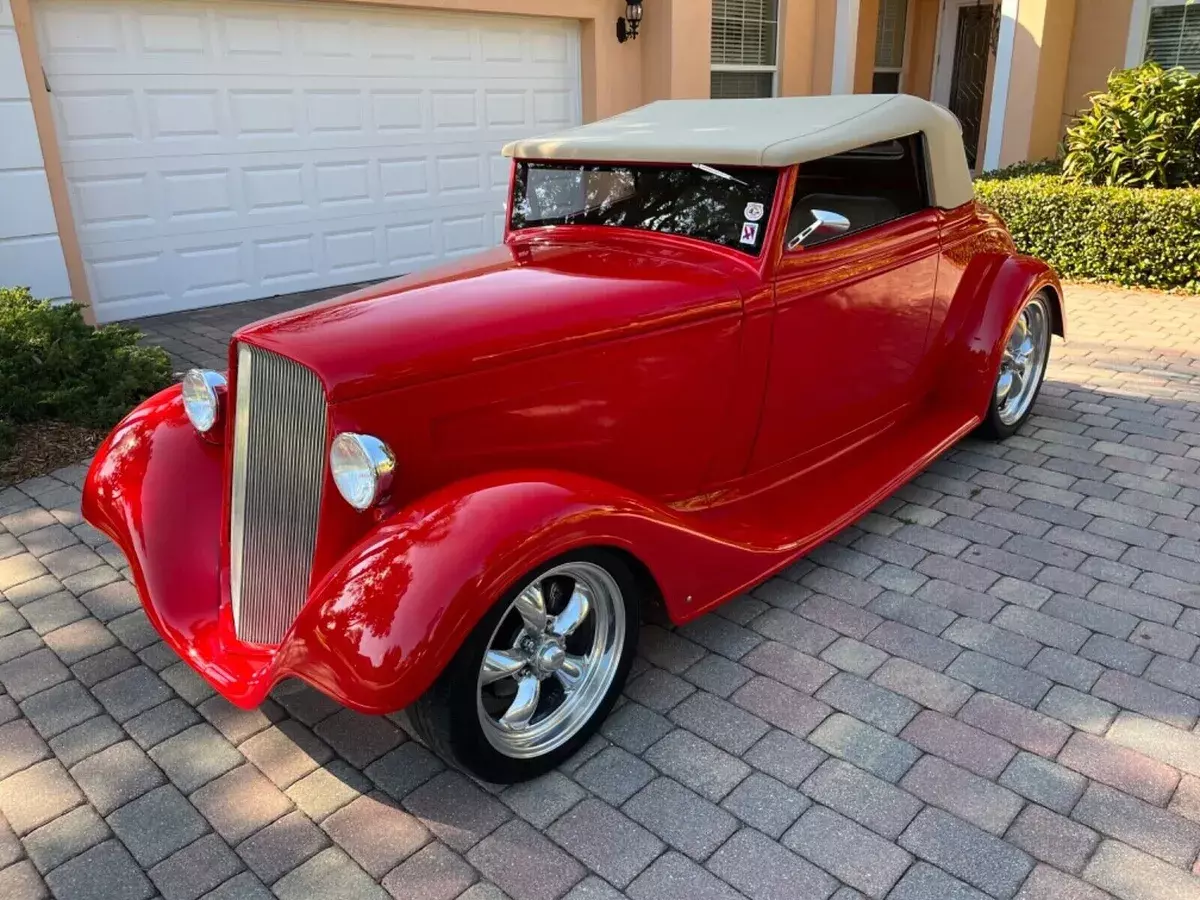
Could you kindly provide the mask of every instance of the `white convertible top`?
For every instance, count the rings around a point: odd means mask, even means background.
[[[919,132],[925,133],[933,204],[949,210],[974,198],[959,122],[947,109],[911,95],[893,95],[852,95],[726,100],[661,100],[609,118],[556,133],[515,141],[503,147],[504,155],[525,159],[676,163],[785,167]]]

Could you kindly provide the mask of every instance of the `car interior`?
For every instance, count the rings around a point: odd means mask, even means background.
[[[800,164],[786,236],[787,246],[813,222],[815,209],[844,216],[851,224],[845,232],[816,230],[803,240],[802,247],[810,247],[915,213],[929,206],[923,135],[913,134],[904,138],[873,144],[844,153]]]

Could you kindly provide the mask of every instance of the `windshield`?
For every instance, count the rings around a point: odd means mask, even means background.
[[[777,181],[778,169],[692,165],[611,165],[539,162],[518,162],[510,223],[512,229],[558,225],[595,225],[633,228],[691,237],[758,255],[762,248]]]

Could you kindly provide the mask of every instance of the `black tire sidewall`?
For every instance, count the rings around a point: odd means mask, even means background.
[[[448,705],[444,711],[449,749],[457,762],[480,778],[495,783],[509,783],[531,779],[550,771],[577,751],[596,731],[610,712],[624,685],[635,653],[640,623],[640,591],[637,579],[620,555],[610,550],[598,548],[570,552],[547,562],[523,576],[512,589],[499,599],[475,627],[439,680],[438,701]],[[574,561],[586,561],[604,568],[618,585],[625,608],[625,637],[616,672],[606,694],[586,724],[571,739],[552,751],[533,759],[517,759],[504,755],[489,742],[478,719],[477,703],[478,675],[484,653],[496,627],[518,593],[541,574],[557,566]]]

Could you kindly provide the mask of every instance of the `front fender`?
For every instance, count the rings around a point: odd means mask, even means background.
[[[724,542],[688,527],[677,513],[607,483],[564,472],[528,471],[499,473],[469,479],[437,491],[392,517],[354,547],[321,583],[295,623],[281,652],[279,670],[296,672],[320,688],[364,711],[383,712],[406,707],[431,685],[487,610],[529,571],[560,554],[583,547],[607,546],[630,553],[649,571],[674,619],[684,620],[739,590],[786,554]]]
[[[390,515],[352,547],[310,591],[303,609],[278,647],[245,644],[236,638],[228,598],[228,564],[222,553],[225,446],[200,439],[186,418],[177,385],[143,403],[116,427],[96,454],[82,492],[85,519],[111,537],[127,557],[147,615],[164,640],[228,700],[246,708],[259,704],[280,679],[297,676],[363,713],[388,713],[407,706],[431,684],[487,609],[528,571],[564,552],[586,546],[610,546],[633,556],[655,582],[673,619],[688,620],[790,560],[795,549],[748,546],[704,534],[675,511],[598,480],[561,472],[535,471],[500,472],[451,484]]]

